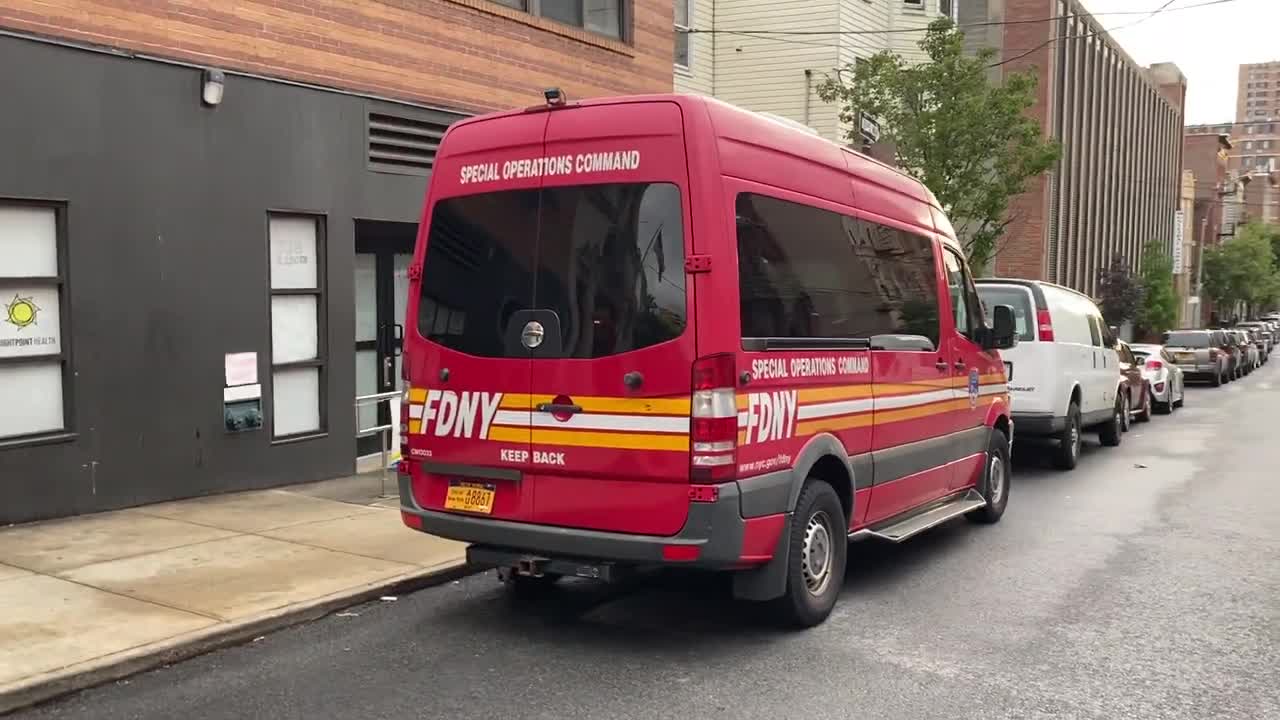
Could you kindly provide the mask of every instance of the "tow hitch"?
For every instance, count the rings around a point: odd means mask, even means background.
[[[607,582],[615,582],[630,574],[632,568],[609,562],[565,557],[546,557],[497,548],[473,545],[467,548],[467,562],[473,566],[497,568],[500,578],[511,576],[530,577],[543,577],[547,575],[576,577]]]

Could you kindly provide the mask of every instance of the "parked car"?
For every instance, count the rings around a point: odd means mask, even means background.
[[[1262,363],[1266,362],[1275,344],[1275,334],[1270,323],[1263,321],[1249,321],[1236,324],[1236,328],[1246,330],[1256,334],[1255,341],[1259,347]]]
[[[401,414],[400,519],[408,528],[467,543],[467,562],[493,568],[512,592],[537,591],[568,575],[606,581],[665,566],[733,574],[733,596],[763,603],[790,625],[813,626],[826,619],[843,591],[849,538],[902,542],[950,518],[996,523],[1005,510],[1011,480],[1009,399],[1000,351],[1018,342],[1010,308],[994,307],[989,325],[962,247],[936,198],[918,180],[796,128],[709,98],[671,95],[569,102],[551,89],[545,106],[467,118],[450,126],[439,143],[408,287]],[[465,317],[465,328],[434,326],[420,308],[431,304]]]
[[[1259,364],[1259,357],[1258,350],[1251,336],[1244,330],[1231,329],[1226,331],[1240,350],[1240,370],[1239,377],[1248,376]]]
[[[1174,359],[1175,364],[1182,372],[1186,380],[1194,380],[1205,381],[1216,387],[1228,382],[1230,375],[1230,354],[1220,346],[1218,334],[1213,331],[1201,329],[1186,329],[1165,332],[1162,339],[1163,346]]]
[[[1018,436],[1045,438],[1054,441],[1052,461],[1058,468],[1070,470],[1078,464],[1082,432],[1095,429],[1104,445],[1119,445],[1124,420],[1119,389],[1122,383],[1114,339],[1092,299],[1076,291],[1053,283],[1019,279],[988,278],[977,280],[978,293],[987,307],[1004,306],[1012,308],[1019,339],[1017,346],[1002,351],[1012,400],[1012,415]]]
[[[1119,340],[1115,345],[1119,363],[1119,373],[1123,379],[1120,394],[1122,409],[1122,429],[1128,431],[1131,421],[1148,422],[1152,417],[1153,399],[1150,387],[1141,362],[1136,358],[1128,343]]]
[[[1260,366],[1266,363],[1271,346],[1271,335],[1269,330],[1263,325],[1237,325],[1236,329],[1240,330],[1247,333],[1257,352],[1257,365]]]
[[[1165,346],[1150,344],[1134,344],[1129,347],[1136,360],[1141,364],[1150,389],[1155,409],[1159,414],[1167,414],[1185,404],[1185,375],[1171,352]]]
[[[1225,329],[1211,329],[1213,345],[1228,356],[1226,382],[1231,382],[1243,376],[1242,368],[1243,362],[1243,356],[1240,346]]]

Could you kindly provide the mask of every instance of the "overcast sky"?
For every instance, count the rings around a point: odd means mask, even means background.
[[[1164,12],[1144,20],[1145,15],[1107,15],[1112,12],[1152,11],[1165,4],[1166,0],[1081,0],[1085,6],[1106,29],[1132,24],[1111,34],[1137,62],[1145,66],[1160,62],[1174,62],[1188,79],[1187,124],[1227,122],[1235,119],[1237,69],[1240,64],[1280,60],[1280,0],[1228,0],[1219,4],[1196,7],[1212,0],[1175,0]]]

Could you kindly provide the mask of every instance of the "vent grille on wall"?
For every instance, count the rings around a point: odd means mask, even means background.
[[[432,169],[440,141],[448,125],[443,123],[370,111],[368,115],[367,135],[369,168],[373,171],[420,175],[428,175]]]

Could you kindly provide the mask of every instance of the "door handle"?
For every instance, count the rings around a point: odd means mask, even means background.
[[[541,412],[575,414],[582,412],[582,407],[575,404],[542,403],[537,405],[536,409]]]
[[[966,366],[963,360],[957,360],[954,364],[955,370],[960,371],[965,369]]]
[[[935,363],[935,367],[938,371],[943,372],[948,369],[948,364],[943,360],[939,360]]]

